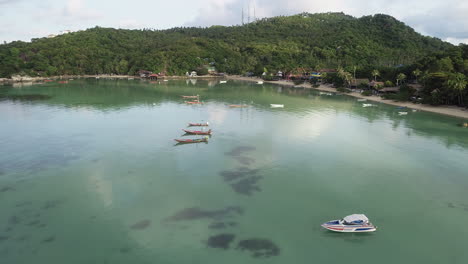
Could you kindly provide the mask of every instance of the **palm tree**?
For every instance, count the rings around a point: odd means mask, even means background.
[[[451,75],[447,81],[447,86],[458,93],[458,97],[459,105],[463,105],[463,91],[466,89],[468,81],[464,74],[460,73],[456,73],[452,75]]]
[[[376,81],[377,76],[380,76],[380,72],[376,69],[375,68],[372,72],[372,76],[374,77],[374,81]]]
[[[397,86],[398,86],[400,81],[402,82],[404,82],[402,81],[406,79],[406,75],[403,73],[399,73],[397,76]]]
[[[350,84],[351,86],[352,74],[348,72],[344,72],[343,74],[343,78],[347,84],[349,88]]]
[[[420,76],[422,72],[418,69],[415,69],[412,73],[416,78],[416,82],[418,82],[418,76]]]

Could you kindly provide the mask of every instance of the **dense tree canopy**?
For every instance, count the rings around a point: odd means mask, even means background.
[[[393,68],[397,65],[410,65],[425,56],[436,54],[450,50],[453,46],[438,39],[422,36],[406,25],[387,15],[376,15],[357,18],[340,13],[309,14],[305,13],[293,16],[268,18],[241,26],[214,26],[207,28],[177,28],[166,30],[121,30],[97,27],[83,31],[58,36],[54,38],[33,39],[31,43],[17,42],[0,45],[0,77],[8,77],[15,74],[23,74],[33,76],[45,76],[71,74],[134,74],[141,69],[157,72],[165,71],[169,74],[180,75],[205,65],[214,65],[218,71],[234,74],[244,73],[248,71],[258,73],[264,69],[288,71],[299,67],[318,68],[358,67],[357,72],[371,76],[371,71],[376,68],[380,70],[380,76],[386,76],[385,67]],[[460,49],[456,49],[457,55],[449,54],[446,58],[438,59],[431,69],[419,68],[423,70],[442,71],[454,71],[468,65],[467,61],[459,60]]]

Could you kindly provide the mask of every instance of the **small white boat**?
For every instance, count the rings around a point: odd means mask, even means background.
[[[368,100],[366,99],[359,99],[356,101],[360,102],[364,102]]]
[[[409,113],[407,112],[398,112],[399,115],[406,115]]]
[[[331,93],[321,92],[318,94],[323,95],[331,96],[334,94]]]
[[[162,81],[167,82],[170,80],[165,79]]]
[[[224,84],[228,82],[226,81],[220,81],[220,84]]]
[[[417,110],[416,109],[412,109],[412,112],[417,112]]]
[[[265,82],[261,81],[258,81],[257,84],[263,84]]]
[[[363,107],[371,107],[374,105],[372,104],[362,104]]]
[[[371,223],[370,223],[368,218],[363,214],[353,214],[348,216],[347,216],[340,220],[332,220],[325,223],[321,225],[323,227],[328,230],[336,232],[354,232],[358,233],[367,232],[373,232],[378,229]]]
[[[282,104],[270,104],[270,107],[273,108],[284,108],[284,105]]]

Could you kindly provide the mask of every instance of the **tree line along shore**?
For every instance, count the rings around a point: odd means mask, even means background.
[[[266,18],[240,26],[214,26],[207,28],[176,28],[165,30],[125,30],[97,27],[83,31],[70,33],[50,38],[33,39],[30,43],[18,41],[0,45],[0,78],[5,82],[19,75],[21,80],[44,80],[53,76],[73,76],[98,77],[104,75],[113,75],[108,78],[134,78],[142,70],[180,78],[192,71],[204,75],[210,72],[219,72],[231,75],[262,76],[266,81],[281,72],[291,80],[329,83],[344,93],[350,88],[364,89],[364,95],[384,93],[386,98],[392,101],[418,100],[416,102],[435,106],[444,105],[466,107],[468,103],[467,77],[468,73],[468,45],[453,45],[436,38],[423,36],[410,27],[390,16],[381,14],[357,18],[341,13],[327,13],[315,14],[303,13],[292,16]],[[307,74],[313,72],[326,72],[319,80],[308,78]]]

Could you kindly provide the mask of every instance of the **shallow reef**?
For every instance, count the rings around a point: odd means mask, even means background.
[[[253,194],[253,192],[257,191],[261,191],[260,187],[256,185],[259,180],[263,178],[262,176],[252,176],[247,178],[243,179],[236,183],[231,184],[231,186],[235,192],[239,193],[240,194],[249,195],[249,196]]]
[[[237,246],[236,249],[243,250],[241,251],[246,250],[251,252],[253,257],[265,257],[278,256],[280,253],[280,248],[271,241],[266,239],[251,238],[253,239],[248,239],[239,241]]]
[[[131,229],[136,230],[142,230],[147,228],[151,225],[151,221],[147,219],[143,220],[142,220],[130,226]]]
[[[236,147],[229,152],[226,152],[225,155],[229,156],[233,156],[233,157],[237,156],[241,156],[243,153],[252,151],[256,150],[256,148],[252,146],[239,146],[237,147]]]
[[[235,236],[234,234],[220,234],[212,236],[211,236],[206,243],[209,247],[213,248],[228,249],[232,241],[234,240]]]

